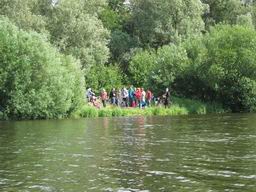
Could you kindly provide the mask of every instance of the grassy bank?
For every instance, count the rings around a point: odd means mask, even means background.
[[[166,108],[160,106],[156,107],[151,107],[142,109],[136,108],[124,108],[109,106],[105,108],[97,109],[97,108],[85,105],[78,111],[71,116],[78,118],[81,117],[107,117],[130,116],[149,116],[158,115],[162,116],[171,115],[181,115],[196,114],[219,113],[224,113],[225,111],[220,105],[216,104],[209,104],[198,101],[187,99],[178,98],[174,97],[172,105],[168,108],[164,109]]]

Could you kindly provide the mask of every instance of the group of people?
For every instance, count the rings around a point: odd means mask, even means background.
[[[135,88],[131,85],[129,89],[125,87],[121,89],[117,89],[113,88],[108,94],[106,90],[102,89],[100,93],[100,96],[97,98],[95,94],[92,90],[91,88],[88,88],[86,92],[86,96],[88,100],[89,103],[98,108],[100,108],[101,104],[105,108],[108,102],[112,105],[118,106],[121,107],[140,107],[138,108],[150,107],[152,104],[159,105],[162,103],[165,107],[169,107],[170,97],[170,93],[168,88],[166,88],[165,93],[159,97],[155,97],[149,88],[146,91],[142,88]],[[100,100],[101,102],[98,101]]]

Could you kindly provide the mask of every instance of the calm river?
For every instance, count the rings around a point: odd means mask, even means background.
[[[234,192],[239,191],[256,192],[256,114],[236,114],[234,115],[220,115],[165,117],[104,118],[73,120],[0,122],[0,192],[6,192],[113,192],[197,192]]]

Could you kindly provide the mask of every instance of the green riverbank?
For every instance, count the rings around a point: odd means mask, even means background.
[[[204,103],[200,101],[175,97],[172,97],[172,103],[169,108],[165,108],[162,106],[155,106],[139,109],[141,108],[125,108],[117,107],[109,105],[105,108],[101,108],[99,109],[95,107],[91,106],[87,104],[83,105],[80,109],[70,115],[66,116],[59,117],[59,119],[68,118],[74,118],[78,119],[79,118],[102,117],[110,117],[133,116],[161,116],[180,115],[199,114],[220,113],[224,113],[229,112],[229,110],[225,110],[220,104],[216,103]],[[10,120],[7,116],[0,111],[0,120]]]
[[[98,109],[94,107],[86,105],[85,104],[82,108],[71,115],[73,118],[86,117],[107,117],[130,116],[152,116],[157,115],[161,116],[174,115],[179,115],[198,114],[219,113],[223,113],[227,111],[225,110],[224,110],[220,104],[214,103],[204,103],[199,101],[174,97],[172,100],[172,103],[169,108],[165,108],[161,106],[155,106],[141,109],[137,108],[123,108],[111,106],[107,106],[106,108],[102,108]]]

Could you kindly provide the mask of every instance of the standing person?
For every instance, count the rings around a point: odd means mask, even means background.
[[[122,103],[122,93],[120,89],[119,88],[116,92],[116,105],[120,107]]]
[[[170,95],[169,89],[167,87],[165,93],[163,96],[164,100],[164,105],[166,109],[169,105]]]
[[[95,94],[91,88],[90,87],[87,91],[87,94],[88,102],[93,102],[91,101],[95,100]]]
[[[109,95],[111,102],[112,105],[115,105],[116,103],[116,92],[115,88],[113,88],[110,93]]]
[[[151,91],[150,90],[149,88],[146,93],[146,101],[148,108],[151,104],[151,102],[153,98],[153,95]]]
[[[122,94],[123,102],[125,107],[128,107],[128,99],[129,95],[128,90],[124,87],[122,90]]]
[[[129,103],[130,107],[134,107],[135,105],[134,104],[135,100],[134,95],[134,89],[132,85],[131,85],[128,91],[129,99]]]
[[[102,89],[101,94],[101,98],[104,109],[106,107],[107,95],[107,93],[105,89]]]
[[[136,104],[137,106],[141,107],[141,89],[139,88],[137,88],[135,92],[135,96]]]
[[[92,90],[93,89],[89,88],[87,89],[85,95],[86,93],[86,97],[89,103],[91,100],[92,94]]]
[[[145,107],[146,105],[146,93],[142,87],[141,90],[141,101],[140,105],[142,105],[139,107]]]

